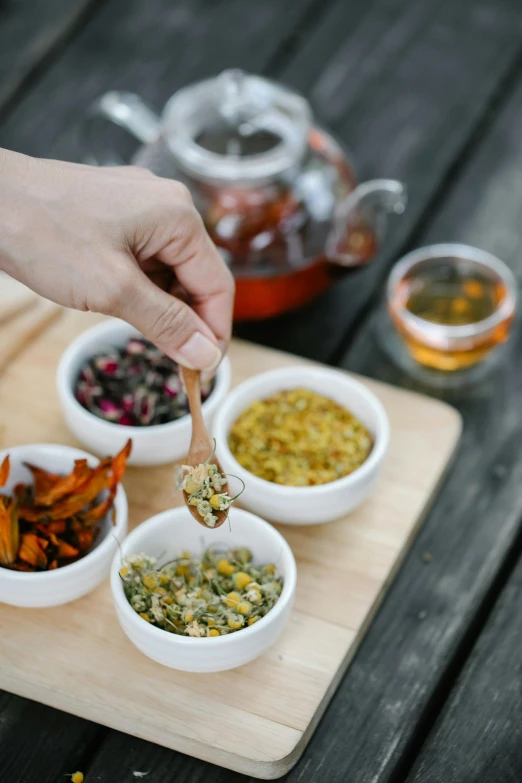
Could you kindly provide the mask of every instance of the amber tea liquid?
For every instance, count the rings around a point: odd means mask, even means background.
[[[356,186],[355,176],[342,156],[332,149],[327,138],[313,128],[309,140],[310,154],[328,173],[322,185],[298,193],[291,178],[267,182],[255,187],[199,185],[195,192],[196,205],[203,216],[209,236],[224,254],[236,279],[236,298],[234,316],[236,321],[253,320],[271,317],[307,304],[339,278],[369,261],[377,251],[377,239],[371,227],[361,220],[347,228],[346,235],[340,238],[340,253],[353,258],[353,266],[341,266],[325,256],[325,247],[332,228],[330,214],[320,219],[322,201],[331,179],[337,182],[337,198],[346,197]],[[259,129],[246,135],[215,124],[210,131],[199,135],[196,142],[208,151],[237,158],[268,152],[280,142],[280,138],[270,131]]]
[[[507,339],[511,318],[506,319],[490,329],[477,329],[477,334],[462,338],[452,338],[450,330],[439,340],[432,334],[429,340],[423,338],[422,327],[419,323],[415,327],[399,314],[402,308],[425,322],[450,327],[463,327],[482,323],[495,313],[507,294],[507,287],[496,275],[485,268],[483,272],[477,265],[458,264],[457,260],[441,261],[437,264],[432,262],[411,270],[409,274],[399,282],[390,305],[391,315],[409,350],[414,359],[425,366],[444,371],[455,371],[469,367],[481,361],[496,346]]]

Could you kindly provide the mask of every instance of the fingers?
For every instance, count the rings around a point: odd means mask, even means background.
[[[191,307],[158,287],[152,282],[138,269],[133,260],[129,259],[124,277],[118,287],[119,294],[114,298],[112,304],[106,304],[104,311],[121,318],[134,326],[173,360],[186,367],[211,372],[217,367],[222,357],[222,353],[211,329]]]
[[[166,222],[165,240],[162,247],[157,249],[156,256],[175,271],[177,280],[190,296],[191,304],[215,335],[222,351],[226,350],[231,335],[234,294],[234,282],[231,274],[220,254],[210,239],[199,215],[193,206],[188,204],[178,208],[175,218],[171,212],[162,218]]]
[[[93,175],[97,177],[104,176],[109,177],[113,175],[119,177],[124,177],[128,179],[149,180],[157,177],[147,168],[133,165],[111,166],[101,167],[88,164],[48,159],[40,159],[41,164],[47,167],[63,171],[72,171],[87,175]]]
[[[130,186],[128,204],[132,206],[122,224],[125,243],[145,272],[163,287],[168,277],[158,273],[151,263],[154,258],[166,266],[189,296],[192,313],[186,305],[182,308],[172,297],[157,290],[152,283],[145,287],[145,275],[141,275],[141,287],[147,288],[149,300],[155,297],[154,308],[159,307],[158,297],[162,298],[162,311],[166,321],[187,324],[191,312],[193,331],[212,339],[214,349],[217,345],[221,353],[225,352],[231,335],[234,288],[233,278],[220,254],[208,236],[202,220],[194,206],[189,190],[182,183],[161,178],[134,167],[108,169],[113,180],[128,178],[135,181]],[[187,358],[184,363],[200,366],[204,353],[211,351],[206,342],[196,336],[191,344],[185,333],[188,353],[198,354],[198,360]],[[172,350],[181,351],[181,344],[177,343],[175,348],[161,346],[170,356]],[[150,315],[147,321],[148,337],[153,327]],[[142,313],[146,308],[148,303],[139,301]],[[169,324],[166,330],[172,338],[173,331]],[[195,318],[200,327],[205,323],[206,329],[196,328]],[[159,324],[155,330],[162,332]]]

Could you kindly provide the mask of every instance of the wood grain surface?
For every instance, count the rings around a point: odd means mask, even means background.
[[[448,406],[404,391],[369,382],[387,410],[392,430],[390,451],[378,491],[362,507],[344,519],[327,525],[305,528],[281,527],[296,556],[299,576],[295,607],[288,630],[268,654],[239,670],[207,676],[173,672],[146,659],[128,641],[117,625],[107,582],[89,597],[64,607],[34,611],[0,607],[0,687],[149,740],[258,777],[280,777],[297,760],[357,646],[411,538],[451,456],[460,431],[460,417]],[[74,442],[63,423],[53,382],[53,369],[69,340],[98,318],[86,314],[68,313],[7,369],[0,392],[4,443]],[[130,526],[181,501],[172,491],[172,466],[153,469],[129,469],[124,484],[130,499]],[[244,343],[234,343],[230,349],[234,384],[264,369],[302,364],[303,360]],[[21,404],[23,390],[38,385],[39,395]],[[219,714],[219,731],[209,716]]]
[[[386,270],[424,218],[427,209],[521,53],[522,18],[517,0],[393,0],[347,3],[324,0],[287,0],[283,15],[278,0],[211,0],[183,0],[174,6],[167,0],[108,0],[42,76],[36,90],[28,93],[0,126],[0,145],[36,155],[81,160],[84,154],[78,130],[88,105],[106,89],[128,89],[138,92],[158,111],[176,88],[232,65],[271,74],[304,92],[317,110],[318,120],[326,123],[349,149],[362,178],[397,177],[406,181],[410,194],[409,209],[396,225],[379,258],[366,270],[349,277],[302,312],[236,330],[239,336],[325,362],[337,355],[347,332],[355,326]],[[123,133],[109,138],[130,151]],[[34,132],[34,117],[40,117],[38,134]]]
[[[498,783],[518,782],[521,778],[522,762],[522,724],[520,720],[520,707],[522,700],[522,662],[520,652],[522,645],[522,560],[520,560],[505,588],[482,634],[437,722],[432,735],[423,749],[407,783],[462,783],[482,783],[489,780]]]
[[[381,278],[397,254],[429,241],[464,240],[492,250],[509,262],[520,280],[520,119],[520,6],[517,0],[446,2],[383,0],[373,3],[320,0],[282,5],[274,0],[215,0],[175,3],[149,3],[96,0],[83,31],[57,47],[17,86],[17,103],[0,116],[0,143],[28,153],[68,158],[79,154],[75,128],[88,103],[100,92],[113,86],[139,91],[159,107],[173,87],[231,64],[266,72],[304,90],[354,154],[362,177],[395,175],[406,179],[412,197],[409,210],[374,266],[299,314],[251,329],[248,337],[335,363],[344,351],[346,366],[415,389],[415,383],[391,366],[373,341],[369,311],[374,308]],[[300,763],[285,778],[292,783],[402,783],[483,623],[485,613],[506,579],[506,562],[516,555],[520,516],[520,362],[516,358],[490,382],[454,400],[464,413],[465,429],[452,479],[446,484]],[[88,781],[132,783],[136,771],[146,772],[149,783],[240,783],[245,777],[5,693],[0,702],[1,779],[9,783],[56,783],[66,773],[82,768]],[[28,8],[27,0],[5,0],[0,9],[0,34],[6,78],[31,49],[37,14],[68,13],[61,0]],[[471,783],[522,780],[522,769],[507,730],[488,738],[475,752],[486,760],[491,740],[499,752],[489,761],[501,763],[504,747],[512,765],[494,766]],[[18,37],[10,35],[5,21],[24,7]],[[446,748],[439,743],[429,757],[435,778]],[[508,711],[517,707],[516,694],[498,689]],[[467,780],[465,765],[469,744],[461,757],[460,780]],[[462,744],[469,713],[459,712]],[[513,355],[519,358],[522,346],[518,330]],[[499,646],[508,624],[496,626]],[[239,5],[236,29],[229,16]],[[474,733],[482,723],[472,721]],[[506,644],[518,643],[512,634]]]
[[[452,681],[470,653],[479,630],[506,577],[506,562],[521,554],[520,537],[522,514],[522,408],[520,404],[522,335],[519,321],[515,329],[509,357],[490,378],[468,390],[438,395],[454,403],[463,416],[464,433],[454,467],[407,560],[340,691],[334,705],[307,752],[315,769],[320,754],[332,751],[327,742],[339,721],[343,722],[343,738],[358,751],[349,757],[334,754],[339,779],[365,783],[372,770],[376,781],[404,781],[408,767],[451,690]],[[522,120],[522,83],[518,77],[481,131],[480,143],[454,174],[451,190],[439,205],[425,231],[417,239],[417,246],[443,241],[468,242],[500,256],[522,284],[521,228],[522,222],[522,143],[518,129]],[[391,363],[380,349],[374,333],[376,309],[364,322],[342,362],[344,367],[402,386],[422,388]],[[396,676],[389,677],[393,661],[404,661]],[[348,705],[355,701],[360,704],[357,719],[350,714]],[[490,780],[500,783],[513,780],[508,776],[495,777],[492,770]],[[421,557],[428,550],[433,560],[427,565]],[[360,729],[371,720],[372,732]],[[465,737],[466,721],[460,726]],[[517,775],[522,780],[522,766]]]
[[[238,336],[315,359],[337,363],[350,335],[354,334],[391,264],[409,247],[413,236],[420,231],[453,169],[507,79],[517,67],[522,50],[522,14],[517,0],[419,0],[378,0],[374,2],[338,2],[321,19],[291,61],[276,75],[307,94],[321,121],[334,131],[350,152],[362,180],[375,177],[395,177],[405,182],[409,193],[408,210],[392,222],[392,230],[377,258],[365,269],[348,275],[311,305],[294,314],[237,329]]]
[[[283,15],[279,0],[265,0],[261,3],[241,0],[150,0],[107,0],[77,35],[72,46],[66,48],[40,77],[39,88],[20,101],[0,128],[0,146],[34,155],[70,160],[83,160],[84,152],[78,136],[78,130],[88,106],[106,90],[119,89],[136,91],[159,112],[174,91],[194,80],[215,74],[224,68],[238,66],[255,71],[263,71],[278,51],[292,36],[306,12],[324,2],[325,10],[329,5],[329,0],[287,0]],[[35,117],[39,118],[38,133],[33,132]],[[117,140],[123,145],[126,139],[122,133]]]
[[[0,111],[14,101],[27,81],[38,73],[44,62],[49,61],[58,48],[65,43],[85,16],[89,8],[95,5],[96,0],[46,0],[46,2],[34,2],[34,0],[6,0],[0,4]]]

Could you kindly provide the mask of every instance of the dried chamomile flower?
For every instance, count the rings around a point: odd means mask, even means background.
[[[274,564],[255,565],[250,550],[245,549],[219,550],[210,548],[197,559],[187,552],[159,567],[156,558],[141,554],[130,554],[122,560],[120,572],[125,594],[132,608],[146,621],[168,632],[195,638],[214,637],[231,633],[251,625],[265,615],[276,603],[281,593],[282,583]]]
[[[307,389],[297,389],[279,391],[267,399],[254,402],[238,417],[231,430],[229,438],[230,449],[242,467],[260,478],[275,483],[290,486],[310,486],[328,483],[351,473],[362,465],[369,455],[373,447],[373,437],[364,425],[345,408],[332,400]]]
[[[197,466],[181,465],[182,476],[178,480],[177,485],[188,495],[188,504],[195,507],[204,524],[211,528],[215,527],[218,517],[215,512],[228,511],[232,503],[236,500],[240,493],[234,497],[230,497],[227,493],[220,491],[229,484],[227,477],[220,473],[218,467],[210,462],[211,454],[208,461]]]

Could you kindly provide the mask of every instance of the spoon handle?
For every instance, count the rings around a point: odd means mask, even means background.
[[[192,420],[192,435],[189,456],[191,464],[195,464],[195,462],[203,462],[208,459],[212,451],[212,442],[206,428],[202,413],[200,371],[181,367]]]

